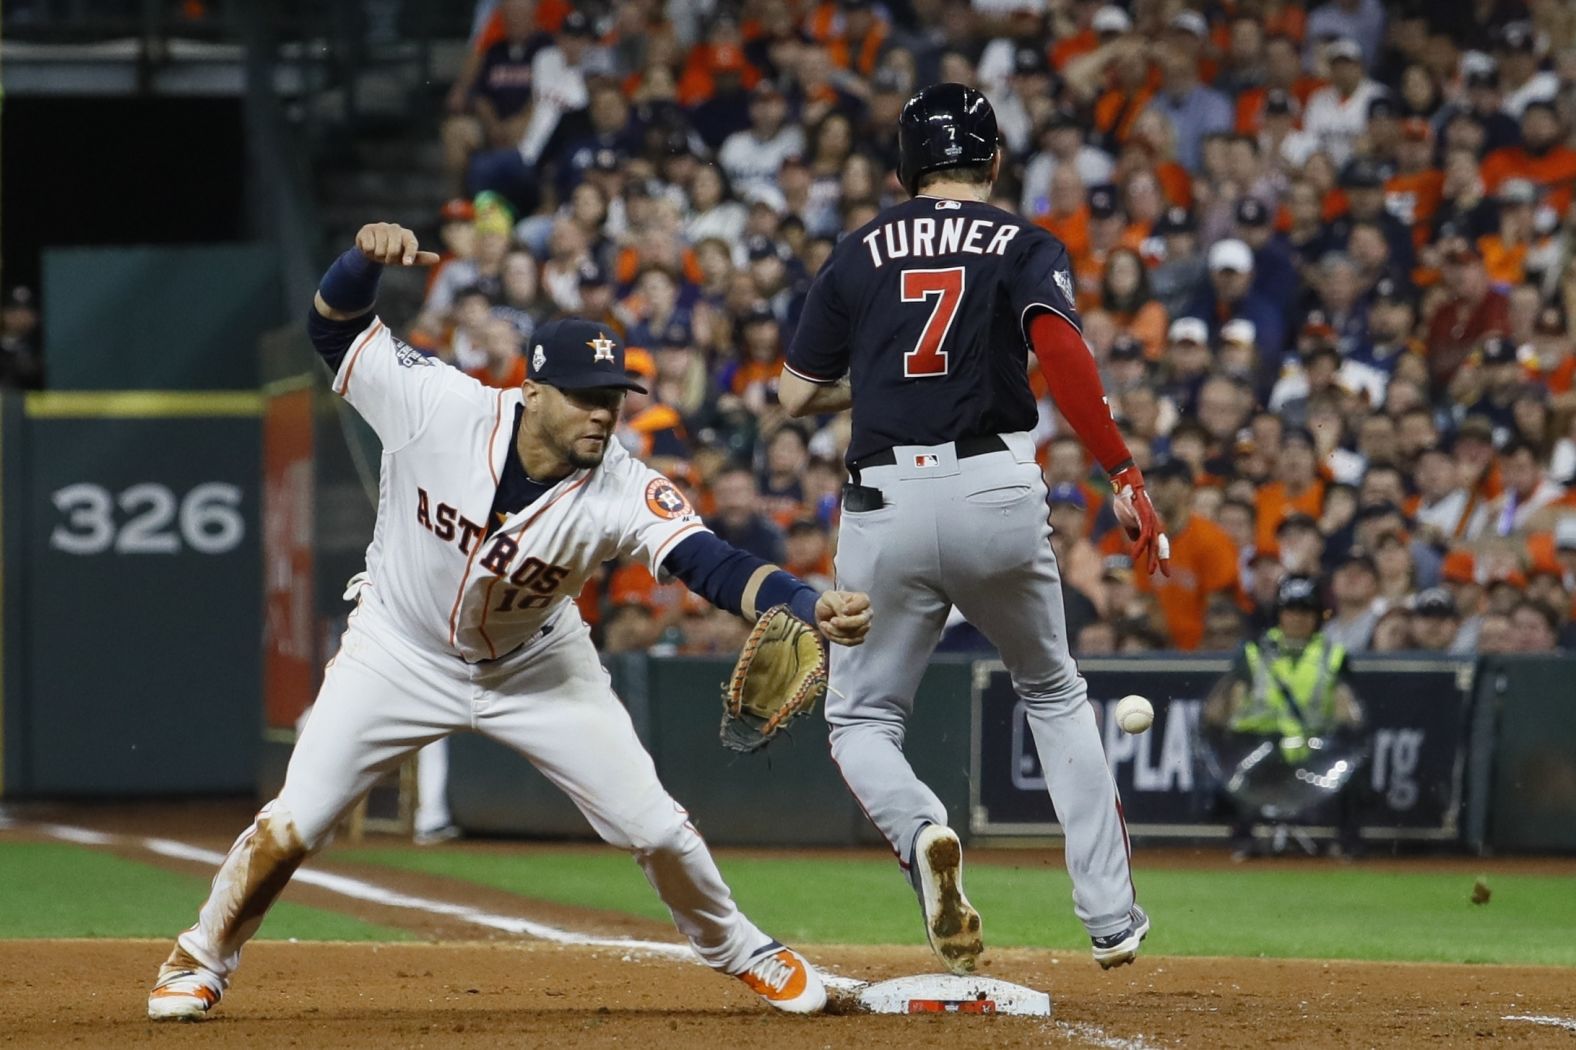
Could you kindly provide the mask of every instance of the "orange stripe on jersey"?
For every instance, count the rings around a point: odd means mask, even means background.
[[[653,559],[654,563],[661,565],[662,554],[676,544],[679,540],[695,530],[704,529],[704,525],[700,523],[692,523],[672,535],[658,550]]]
[[[513,538],[517,546],[525,531],[553,506],[564,497],[586,483],[592,475],[588,471],[584,476],[561,492],[520,525]],[[496,658],[497,654],[489,636],[486,634],[485,627],[491,607],[490,602],[491,593],[499,577],[495,575],[489,582],[484,599],[482,616],[477,629],[487,643],[491,657]],[[455,618],[476,552],[480,550],[482,543],[479,541],[462,579],[460,587],[450,619],[451,627],[450,644],[454,646],[457,631]]]
[[[352,373],[360,354],[376,334],[383,326],[381,321],[376,321],[352,348],[348,362],[345,367],[344,380],[337,392],[342,396],[346,396]]]
[[[493,465],[493,459],[492,448],[501,424],[501,412],[504,392],[500,391],[496,396],[495,413],[495,422],[487,443],[486,452],[488,466],[492,481],[495,487],[499,484],[499,477],[496,469]]]
[[[456,646],[457,624],[457,616],[471,569],[479,552],[484,544],[480,537],[476,543],[467,562],[451,611],[449,620],[451,629],[449,641],[451,646]]]

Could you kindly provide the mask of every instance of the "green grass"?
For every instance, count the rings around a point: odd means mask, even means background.
[[[1576,878],[1500,874],[1492,878],[1493,899],[1486,907],[1469,904],[1473,880],[1458,874],[1382,872],[1334,865],[1322,870],[1235,869],[1227,871],[1185,871],[1139,868],[1136,877],[1142,900],[1156,921],[1148,948],[1164,954],[1576,965]],[[867,859],[827,860],[784,857],[775,859],[725,858],[721,866],[745,912],[772,935],[794,943],[914,944],[921,936],[914,899],[893,863]],[[617,851],[563,853],[523,846],[517,854],[471,854],[445,850],[363,849],[336,852],[333,857],[460,879],[539,899],[666,920],[667,915],[634,863]],[[1073,916],[1066,871],[1027,860],[1019,866],[974,864],[967,869],[969,895],[985,919],[987,943],[1086,950],[1087,938]]]
[[[0,938],[127,937],[173,937],[192,923],[210,885],[208,878],[180,874],[71,844],[23,842],[0,844]],[[402,931],[365,922],[330,911],[284,902],[272,909],[259,934],[264,939],[383,941],[411,939]]]

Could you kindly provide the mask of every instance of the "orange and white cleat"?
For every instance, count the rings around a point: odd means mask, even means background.
[[[802,955],[776,941],[771,941],[755,956],[748,968],[736,976],[774,1008],[789,1013],[806,1014],[819,1012],[825,1007],[827,999],[825,987],[816,971]]]
[[[193,1021],[202,1020],[219,1001],[224,991],[224,980],[202,968],[182,967],[167,963],[161,969],[158,980],[148,996],[148,1017],[156,1021],[166,1020]]]

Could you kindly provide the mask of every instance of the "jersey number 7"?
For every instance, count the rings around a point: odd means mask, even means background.
[[[900,282],[901,302],[920,302],[934,297],[935,301],[929,318],[914,349],[905,353],[904,374],[908,379],[945,375],[948,370],[948,354],[942,348],[956,315],[965,286],[965,267],[942,269],[912,269],[903,271]]]

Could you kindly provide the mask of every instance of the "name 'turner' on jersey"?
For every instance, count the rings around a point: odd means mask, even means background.
[[[924,216],[899,218],[881,224],[859,239],[869,251],[872,264],[878,268],[890,261],[911,258],[925,259],[960,254],[1005,256],[1010,243],[1023,227],[1017,223],[1003,224],[989,218],[956,216],[942,218]]]

